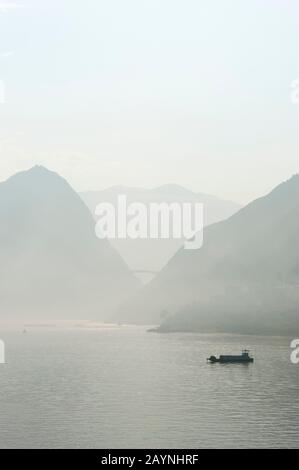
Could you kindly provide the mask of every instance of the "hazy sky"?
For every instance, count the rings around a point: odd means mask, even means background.
[[[98,189],[117,184],[151,187],[166,183],[178,183],[197,191],[210,193],[241,202],[245,202],[264,193],[299,170],[299,104],[290,102],[291,83],[299,77],[299,0],[32,0],[0,1],[0,102],[5,92],[5,102],[0,104],[0,180],[37,163],[43,164],[65,176],[77,190]]]

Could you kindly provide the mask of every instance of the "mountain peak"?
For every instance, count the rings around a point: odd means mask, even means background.
[[[26,170],[22,171],[16,174],[15,176],[23,176],[46,177],[56,177],[61,178],[57,173],[51,170],[50,170],[44,166],[40,165],[36,165]]]
[[[161,193],[171,193],[181,195],[190,195],[190,194],[194,195],[193,191],[190,190],[180,185],[176,184],[170,184],[165,184],[161,186],[155,188],[152,190]]]
[[[55,172],[50,170],[43,166],[39,165],[35,165],[29,169],[21,171],[12,176],[2,183],[0,185],[8,185],[12,187],[17,187],[21,188],[30,187],[31,190],[36,190],[44,192],[45,188],[46,189],[52,188],[54,190],[56,188],[70,187],[65,179]]]
[[[30,168],[27,172],[34,173],[51,173],[53,172],[44,166],[42,165],[34,165],[34,166]]]
[[[116,304],[138,288],[138,283],[120,256],[111,246],[107,240],[101,240],[96,237],[94,229],[94,221],[88,209],[78,195],[62,177],[42,166],[35,166],[30,169],[19,173],[0,184],[0,216],[1,220],[0,233],[0,278],[5,280],[0,286],[1,309],[13,314],[23,315],[53,315],[57,318],[76,315],[80,318],[89,318],[112,311]]]

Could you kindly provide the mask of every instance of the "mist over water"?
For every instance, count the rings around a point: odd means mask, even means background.
[[[6,344],[6,364],[0,366],[0,413],[1,419],[0,448],[47,448],[51,447],[86,448],[174,448],[283,447],[298,448],[299,420],[297,411],[299,406],[299,367],[290,363],[290,338],[225,335],[175,334],[170,335],[148,334],[145,327],[113,327],[92,329],[31,329],[25,334],[19,331],[1,332]],[[246,365],[226,364],[207,364],[206,359],[210,354],[237,353],[244,347],[249,347],[255,359],[253,364]]]

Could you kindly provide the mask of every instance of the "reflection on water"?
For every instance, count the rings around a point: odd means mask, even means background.
[[[162,447],[194,448],[215,447],[299,447],[299,366],[290,363],[290,338],[282,338],[217,335],[176,334],[170,335],[149,334],[142,328],[120,328],[102,329],[29,329],[27,335],[20,332],[2,332],[1,337],[5,340],[7,365],[0,365],[0,447],[79,447],[83,448]],[[255,364],[206,364],[206,358],[213,354],[238,353],[244,347],[249,347],[255,359]]]

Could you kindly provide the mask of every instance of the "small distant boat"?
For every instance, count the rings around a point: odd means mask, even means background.
[[[210,357],[206,359],[211,363],[250,363],[254,362],[254,360],[249,354],[250,351],[248,349],[244,349],[241,354],[242,355],[220,355],[218,359],[214,356],[210,356]]]

